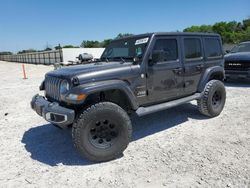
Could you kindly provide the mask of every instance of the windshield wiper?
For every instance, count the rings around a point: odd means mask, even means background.
[[[127,62],[125,61],[124,57],[120,57],[116,56],[118,57],[111,57],[110,60],[113,61],[121,61],[122,64]]]
[[[125,60],[132,60],[133,62],[134,57],[128,56],[123,56],[119,57],[115,57],[118,58],[124,63],[127,61]]]
[[[105,60],[108,64],[109,60],[107,57],[101,57],[100,60],[102,61]]]
[[[120,58],[122,62],[121,61],[122,64],[126,62],[123,58],[124,57],[120,57]]]
[[[109,61],[121,61],[122,64],[127,62],[127,60],[132,61],[134,64],[134,57],[128,56],[118,56],[116,57],[109,57]]]
[[[127,59],[132,61],[134,65],[135,64],[138,63],[139,59],[139,57],[136,57],[128,56],[126,57],[122,57],[123,59]]]

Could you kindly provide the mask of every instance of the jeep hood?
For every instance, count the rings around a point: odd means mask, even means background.
[[[96,81],[108,79],[121,78],[124,76],[126,76],[130,75],[133,71],[131,67],[132,63],[130,62],[123,63],[117,62],[97,62],[99,63],[94,63],[82,65],[78,65],[67,67],[52,71],[46,74],[48,76],[58,77],[63,79],[67,79],[69,80],[74,77],[79,79],[80,83],[84,83],[88,81]]]
[[[238,52],[236,53],[232,53],[226,54],[224,57],[226,62],[227,61],[235,61],[239,60],[246,61],[250,61],[250,52]]]

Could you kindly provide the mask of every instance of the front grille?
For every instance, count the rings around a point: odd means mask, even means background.
[[[225,64],[225,70],[235,70],[246,71],[250,69],[250,60],[248,61],[244,61],[241,60],[237,61],[226,61]]]
[[[45,94],[47,98],[52,99],[59,101],[60,101],[60,88],[61,82],[64,80],[55,77],[51,77],[47,76],[45,79]]]

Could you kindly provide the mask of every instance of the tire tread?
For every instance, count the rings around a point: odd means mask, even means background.
[[[128,140],[131,140],[132,134],[132,127],[130,119],[125,111],[119,106],[113,103],[109,102],[101,102],[92,105],[88,107],[80,113],[79,117],[77,119],[74,123],[72,127],[72,138],[74,145],[76,148],[80,153],[82,155],[86,157],[92,161],[96,161],[98,162],[110,160],[115,158],[119,156],[127,147],[129,143],[128,143],[122,147],[120,147],[119,151],[115,152],[113,156],[105,158],[100,159],[95,156],[91,155],[85,148],[81,146],[80,139],[81,137],[80,132],[83,125],[84,127],[84,123],[83,123],[90,114],[91,113],[97,110],[99,110],[105,108],[113,108],[113,110],[115,110],[119,112],[122,117],[120,118],[124,118],[126,120],[128,127]]]
[[[212,80],[208,82],[205,87],[203,93],[202,98],[198,100],[197,101],[198,108],[201,114],[202,114],[209,117],[213,117],[216,116],[212,114],[209,109],[208,102],[209,94],[212,88],[217,84],[221,83],[221,81],[217,80]]]

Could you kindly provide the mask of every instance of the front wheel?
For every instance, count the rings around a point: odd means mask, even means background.
[[[199,110],[201,113],[207,116],[212,117],[218,116],[222,111],[224,107],[226,99],[226,91],[224,85],[221,81],[217,80],[212,80],[207,83],[203,92],[203,96],[197,101]]]
[[[113,103],[109,102],[102,102],[91,106],[80,114],[77,120],[73,125],[72,132],[73,141],[75,146],[81,155],[87,158],[92,161],[106,161],[111,160],[115,158],[120,155],[125,150],[128,145],[131,138],[132,132],[132,127],[130,119],[126,112],[119,106]]]

